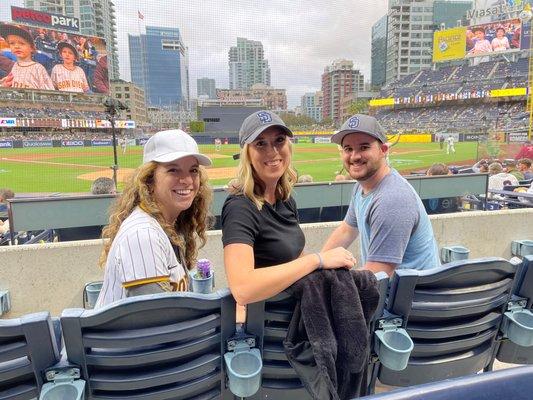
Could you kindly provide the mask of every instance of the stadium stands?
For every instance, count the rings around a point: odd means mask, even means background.
[[[461,130],[480,130],[484,132],[488,129],[526,130],[528,121],[527,116],[523,115],[525,108],[525,101],[520,99],[512,101],[505,99],[499,102],[489,101],[487,96],[492,89],[503,89],[527,86],[528,72],[528,58],[521,58],[514,62],[509,62],[500,60],[484,62],[474,66],[464,64],[457,66],[448,66],[437,70],[427,69],[403,77],[384,86],[380,92],[380,97],[393,97],[400,100],[400,106],[390,109],[377,110],[377,117],[387,130],[396,130],[400,125],[403,129],[436,132],[452,129]]]

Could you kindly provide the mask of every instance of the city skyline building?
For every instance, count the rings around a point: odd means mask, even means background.
[[[217,89],[217,99],[228,104],[238,104],[247,105],[256,100],[260,100],[260,104],[263,108],[276,111],[287,111],[287,98],[285,89],[278,89],[259,83],[253,85],[250,89],[246,90]]]
[[[342,99],[347,96],[364,90],[364,76],[359,69],[354,69],[354,63],[350,60],[340,59],[335,61],[330,65],[325,67],[322,77],[322,91],[323,95],[322,114],[323,119],[331,118],[335,122],[339,122],[341,117],[340,112]]]
[[[80,34],[101,37],[106,41],[107,59],[110,80],[115,80],[120,78],[118,54],[118,47],[116,25],[115,6],[112,0],[24,0],[24,7],[45,12],[61,14],[80,19]]]
[[[190,97],[188,58],[188,48],[184,45],[179,28],[171,28],[147,26],[145,34],[137,35],[128,35],[130,58],[131,78],[132,82],[144,89],[147,105],[154,107],[188,109]]]
[[[244,38],[238,37],[236,46],[232,46],[228,52],[229,74],[229,89],[242,90],[250,89],[255,84],[260,83],[271,86],[271,72],[269,66],[268,60],[265,59],[263,46],[260,41],[255,41]]]
[[[208,96],[209,99],[215,99],[217,98],[216,91],[216,84],[215,79],[207,78],[203,78],[197,79],[197,97],[204,96]]]
[[[110,92],[111,96],[125,104],[129,108],[126,110],[121,110],[121,117],[128,120],[134,120],[138,126],[144,126],[148,121],[147,110],[146,106],[144,90],[131,82],[127,82],[122,80],[115,80],[110,82]]]
[[[386,78],[387,48],[387,15],[385,15],[377,21],[372,27],[371,38],[371,83],[372,87],[379,88],[384,85]]]
[[[315,92],[310,92],[303,95],[301,99],[300,112],[305,115],[313,119],[317,122],[322,122],[322,111],[323,95],[322,91],[317,91]]]
[[[434,26],[433,21],[433,10],[434,0],[390,0],[387,15],[387,45],[386,68],[386,79],[387,83],[419,70],[431,67],[432,61],[432,50]]]

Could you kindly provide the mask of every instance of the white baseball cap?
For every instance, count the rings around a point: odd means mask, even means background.
[[[171,162],[186,157],[191,156],[195,157],[200,165],[208,166],[212,165],[211,159],[200,153],[196,141],[188,134],[183,131],[179,130],[169,130],[157,132],[145,143],[143,155],[143,164],[153,161],[158,162]]]

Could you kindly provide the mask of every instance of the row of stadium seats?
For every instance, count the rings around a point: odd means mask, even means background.
[[[490,61],[471,66],[464,64],[457,66],[450,66],[435,70],[428,69],[416,72],[403,77],[384,86],[381,93],[382,97],[398,97],[407,96],[405,90],[402,95],[398,90],[402,90],[406,88],[413,88],[409,95],[416,95],[416,88],[421,88],[427,86],[435,87],[435,91],[441,91],[441,85],[455,84],[463,84],[475,82],[479,85],[479,82],[486,81],[497,82],[499,77],[503,79],[504,83],[506,79],[523,77],[527,79],[528,73],[528,58],[520,58],[516,62],[496,61]]]
[[[518,130],[525,130],[528,125],[528,115],[525,111],[525,102],[495,103],[487,103],[481,102],[477,104],[459,105],[446,105],[442,104],[437,107],[432,107],[401,109],[382,109],[377,112],[376,116],[385,129],[396,130],[400,127],[404,129],[417,129],[425,131],[432,130],[442,130],[471,128]]]
[[[213,294],[173,293],[128,298],[98,310],[65,309],[58,321],[45,312],[0,321],[0,399],[31,399],[39,396],[43,399],[69,398],[106,399],[235,399],[227,384],[228,374],[232,386],[239,376],[223,364],[227,348],[258,347],[262,356],[262,380],[248,383],[257,385],[259,391],[245,398],[254,399],[274,398],[278,400],[310,398],[296,373],[287,361],[282,345],[296,301],[285,292],[269,300],[249,305],[244,331],[235,336],[235,303],[228,289]],[[370,325],[373,351],[363,373],[370,379],[362,391],[372,392],[377,377],[385,385],[408,386],[476,373],[481,370],[491,370],[494,360],[519,364],[533,364],[533,316],[530,311],[533,301],[533,255],[510,260],[494,257],[450,262],[439,269],[424,271],[405,270],[396,272],[390,279],[383,273],[377,274],[380,296],[378,308]],[[256,355],[249,348],[242,350],[243,368],[252,365]],[[237,350],[227,358],[237,357]],[[70,392],[70,396],[56,397]]]

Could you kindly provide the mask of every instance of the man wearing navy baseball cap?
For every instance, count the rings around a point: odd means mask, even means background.
[[[340,145],[342,159],[346,170],[353,179],[357,180],[353,192],[349,208],[344,220],[328,239],[322,250],[325,251],[340,246],[347,248],[359,235],[361,256],[359,265],[375,272],[384,271],[390,275],[397,268],[428,269],[440,266],[437,246],[430,221],[421,200],[411,185],[394,169],[387,164],[387,156],[389,148],[384,130],[374,117],[361,114],[352,115],[344,124],[339,131],[332,136],[331,141]]]

